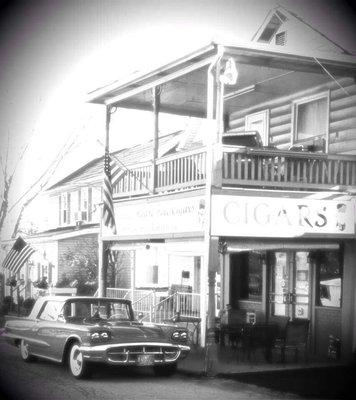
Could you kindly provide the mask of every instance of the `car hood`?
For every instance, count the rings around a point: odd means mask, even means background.
[[[153,325],[145,325],[138,323],[134,323],[128,322],[126,323],[118,323],[114,325],[106,326],[99,326],[102,328],[107,327],[111,331],[112,341],[131,343],[138,342],[158,342],[167,341],[166,335],[161,328]]]

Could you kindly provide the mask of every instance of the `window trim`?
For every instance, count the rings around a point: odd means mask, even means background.
[[[312,140],[312,138],[304,139],[297,139],[297,115],[298,117],[297,108],[298,106],[304,104],[309,103],[313,101],[321,99],[326,98],[326,108],[327,106],[326,114],[327,124],[326,122],[325,143],[325,153],[328,153],[329,147],[329,142],[330,120],[330,90],[326,90],[328,91],[321,92],[313,95],[305,96],[296,100],[292,101],[292,117],[291,119],[292,123],[292,127],[291,141],[290,145],[299,144],[304,142],[308,140]]]

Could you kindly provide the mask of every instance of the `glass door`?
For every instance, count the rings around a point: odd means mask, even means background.
[[[283,252],[275,252],[271,253],[270,262],[271,267],[269,300],[270,304],[270,315],[275,316],[285,316],[293,319],[297,318],[302,319],[309,319],[310,313],[310,266],[309,253],[302,251],[295,252],[289,251]]]

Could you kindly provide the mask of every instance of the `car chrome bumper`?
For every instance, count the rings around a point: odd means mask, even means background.
[[[91,346],[81,346],[80,349],[83,353],[83,357],[88,361],[99,362],[105,362],[110,364],[127,365],[149,365],[170,364],[186,357],[190,351],[190,347],[186,345],[166,343],[146,342],[138,342],[134,343],[106,344]],[[144,358],[146,362],[141,362]]]

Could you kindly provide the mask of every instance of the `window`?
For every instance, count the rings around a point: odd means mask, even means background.
[[[39,318],[42,320],[50,321],[54,321],[57,320],[61,310],[62,310],[63,302],[50,301],[46,302],[44,307],[41,312]]]
[[[342,287],[342,269],[340,257],[340,253],[338,251],[320,252],[312,253],[312,258],[314,259],[316,267],[316,305],[324,307],[341,307]]]
[[[92,218],[92,188],[82,188],[78,190],[77,195],[78,202],[77,203],[77,210],[74,215],[75,215],[75,220],[77,221],[81,221],[90,222]]]
[[[269,140],[269,110],[268,109],[251,114],[245,116],[245,131],[257,131],[261,137],[263,145],[267,147]]]
[[[231,292],[237,294],[237,298],[241,300],[262,301],[262,286],[263,282],[262,275],[262,267],[264,254],[257,252],[250,252],[248,253],[238,253],[231,255],[232,278],[233,276],[232,283]]]
[[[147,278],[146,280],[148,284],[158,284],[158,265],[149,265],[147,268]]]
[[[314,138],[326,137],[328,129],[328,96],[324,94],[307,100],[296,101],[294,107],[294,141],[304,141]]]
[[[281,16],[285,17],[284,16],[284,15],[280,13],[278,13],[278,15],[274,14],[264,29],[257,41],[260,42],[265,43],[269,43],[276,32],[277,32],[281,25],[283,21],[281,21]]]
[[[277,34],[276,33],[275,40],[275,44],[277,45],[284,46],[286,43],[286,31],[282,31],[284,32],[281,32]]]
[[[64,193],[59,196],[59,219],[60,217],[59,224],[62,225],[66,225],[70,224],[70,202],[71,198],[70,197],[70,193]]]

